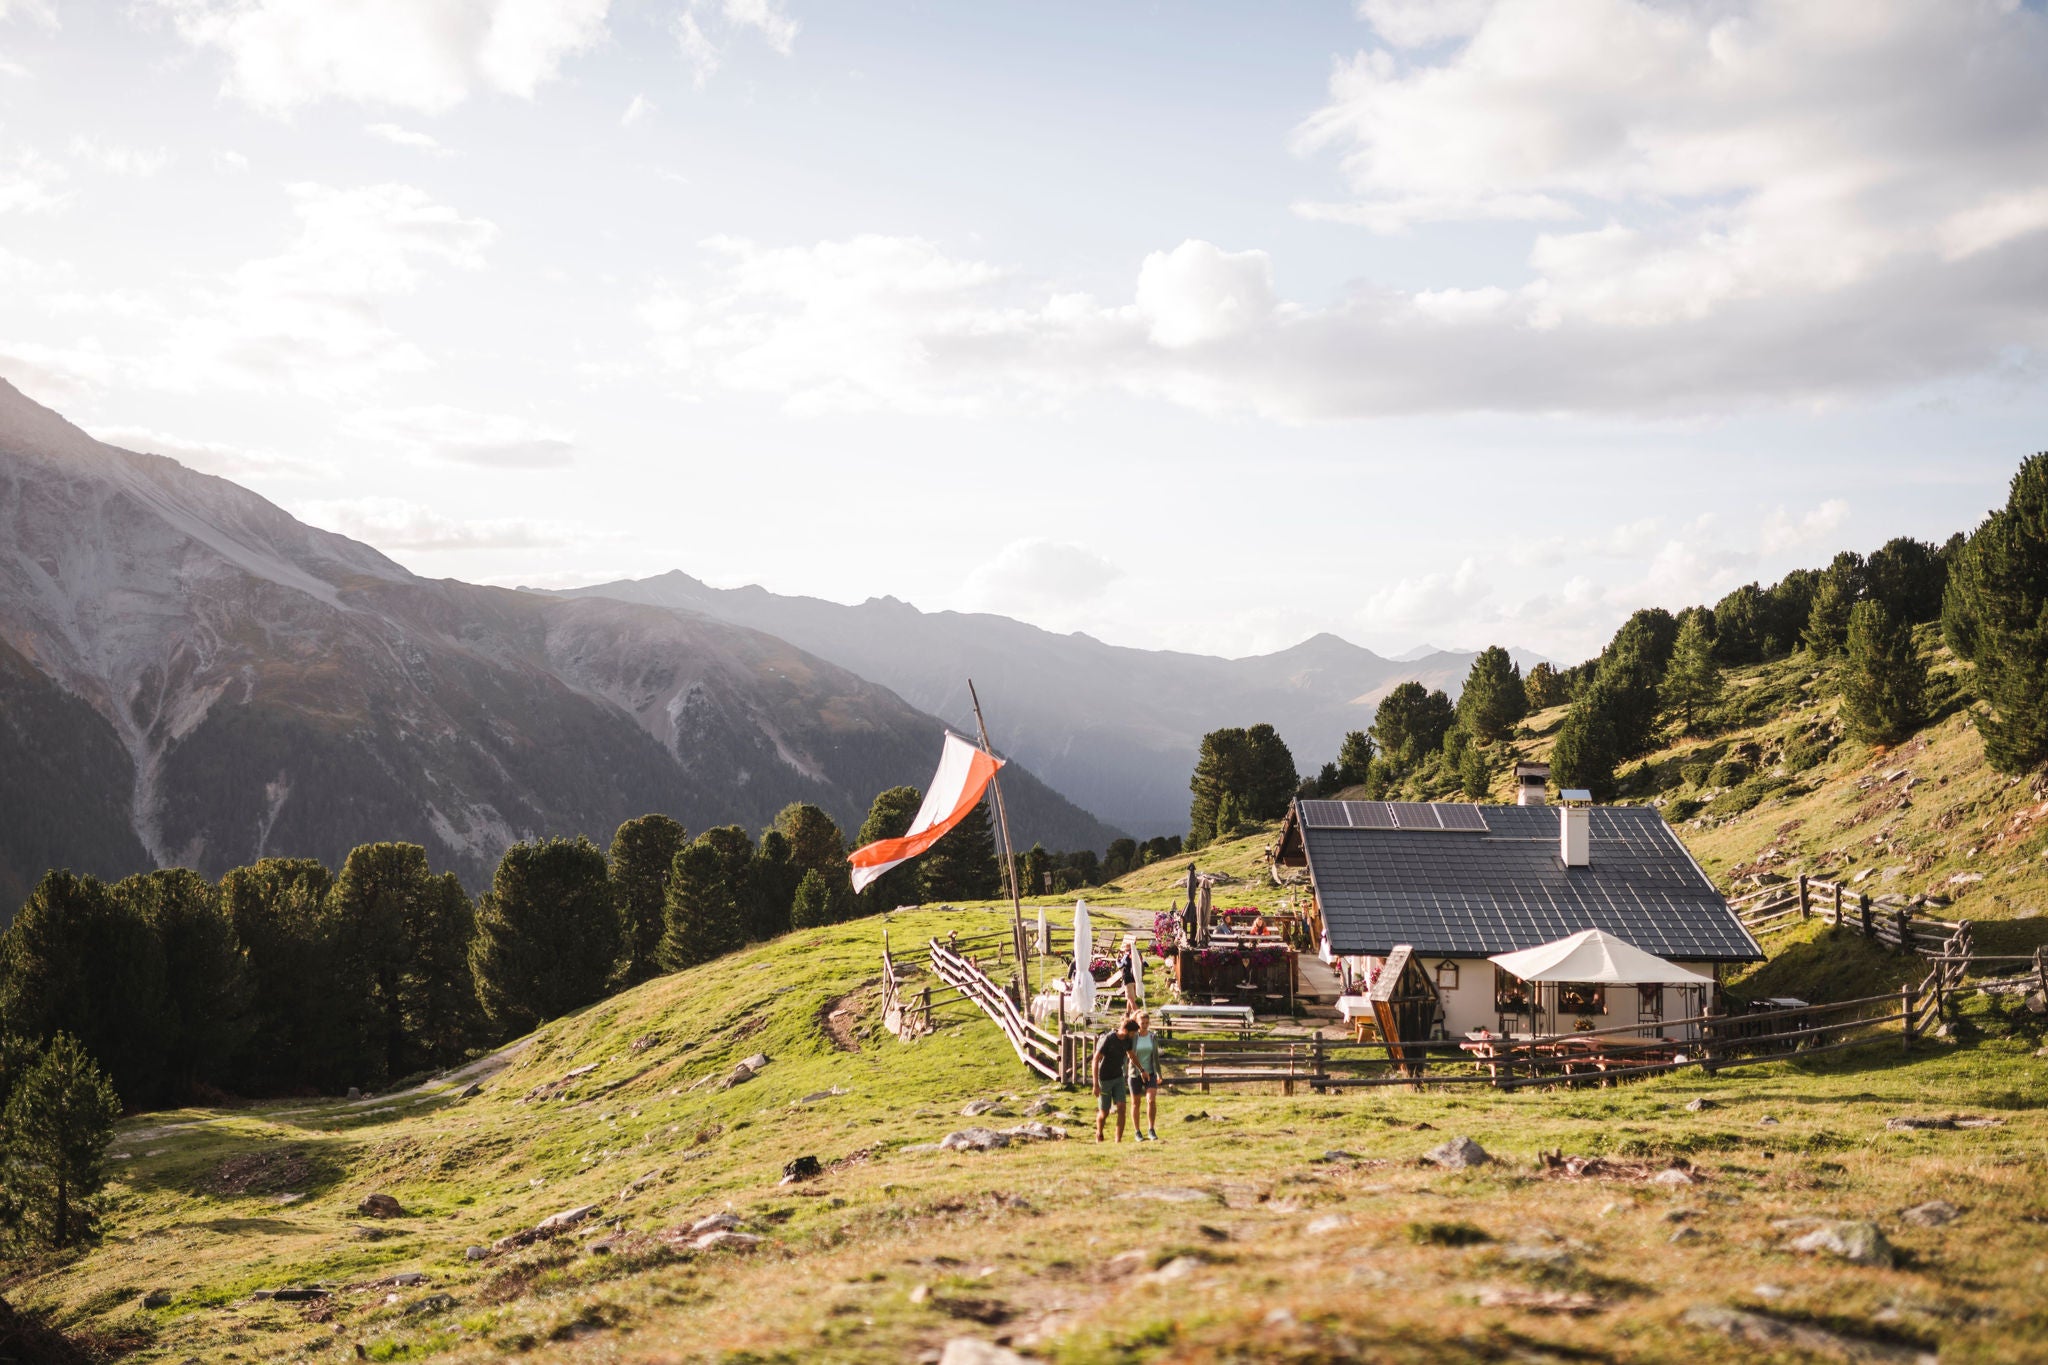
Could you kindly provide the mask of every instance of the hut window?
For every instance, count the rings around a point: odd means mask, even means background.
[[[1442,960],[1436,968],[1436,983],[1439,993],[1458,990],[1460,973],[1459,964],[1453,960]]]
[[[1562,1012],[1585,1015],[1606,1013],[1604,984],[1592,983],[1560,983],[1557,988],[1557,1007]]]
[[[1530,1005],[1527,982],[1496,966],[1495,978],[1496,1010],[1501,1013],[1528,1013]]]

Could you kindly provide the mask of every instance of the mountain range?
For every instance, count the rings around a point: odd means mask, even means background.
[[[1235,659],[1113,646],[1084,634],[1058,634],[999,615],[922,610],[888,596],[853,605],[771,593],[758,586],[719,590],[676,570],[659,576],[570,590],[563,596],[639,603],[702,615],[763,631],[886,686],[916,706],[972,734],[966,679],[975,679],[994,742],[1075,803],[1140,836],[1180,832],[1188,827],[1189,780],[1203,734],[1218,727],[1273,723],[1305,776],[1335,758],[1345,732],[1369,727],[1377,702],[1399,682],[1414,679],[1457,695],[1475,652],[1430,649],[1392,660],[1325,632],[1277,653]],[[1541,656],[1511,650],[1526,667]]]
[[[880,788],[928,780],[943,724],[882,686],[776,637],[717,617],[598,596],[558,597],[419,577],[367,545],[306,525],[251,491],[162,457],[107,446],[0,381],[0,905],[9,911],[49,866],[108,875],[179,863],[211,875],[266,855],[316,856],[333,867],[359,842],[409,839],[476,889],[515,839],[583,833],[602,843],[624,818],[665,810],[694,831],[731,820],[758,828],[789,800],[819,803],[851,834]],[[1013,764],[1003,783],[1018,841],[1100,849],[1117,832]]]

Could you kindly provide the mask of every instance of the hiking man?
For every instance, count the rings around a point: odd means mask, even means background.
[[[1118,1028],[1105,1033],[1098,1039],[1093,1060],[1093,1092],[1098,1100],[1097,1142],[1105,1140],[1105,1123],[1113,1106],[1116,1114],[1116,1141],[1123,1142],[1127,1118],[1128,1100],[1127,1071],[1132,1052],[1132,1041],[1137,1035],[1139,1026],[1135,1018],[1126,1018]]]

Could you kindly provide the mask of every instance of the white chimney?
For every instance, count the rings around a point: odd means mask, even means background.
[[[1587,806],[1579,804],[1566,804],[1559,807],[1560,860],[1566,868],[1590,866],[1590,812]],[[1575,791],[1562,793],[1563,798],[1589,800],[1589,793]]]
[[[1517,787],[1517,806],[1541,806],[1545,804],[1547,783],[1550,776],[1550,767],[1546,764],[1530,762],[1516,764],[1514,771]]]

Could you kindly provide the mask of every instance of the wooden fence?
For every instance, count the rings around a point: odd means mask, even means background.
[[[1754,936],[1779,931],[1814,917],[1834,926],[1848,929],[1890,946],[1927,957],[1970,955],[1972,930],[1969,921],[1950,921],[1918,914],[1903,900],[1854,891],[1846,883],[1799,875],[1796,879],[1768,886],[1728,901],[1738,919]]]
[[[1936,1006],[1914,986],[1898,992],[1827,1004],[1741,1015],[1716,1013],[1665,1022],[1666,1030],[1691,1029],[1698,1035],[1688,1039],[1643,1038],[1635,1025],[1544,1038],[1414,1042],[1354,1041],[1317,1036],[1301,1041],[1266,1038],[1165,1039],[1162,1047],[1168,1084],[1205,1091],[1221,1085],[1277,1084],[1290,1095],[1301,1085],[1318,1092],[1355,1088],[1436,1085],[1484,1085],[1501,1089],[1607,1082],[1695,1067],[1707,1072],[1870,1045],[1892,1037],[1908,1047],[1928,1028]]]
[[[1063,1082],[1079,1078],[1082,1034],[1051,1033],[1028,1018],[1014,991],[997,983],[966,950],[968,946],[956,934],[945,941],[935,939],[930,942],[930,960],[933,973],[995,1021],[1020,1059],[1030,1069],[1048,1079]],[[998,947],[1008,942],[1007,932],[996,939]]]

